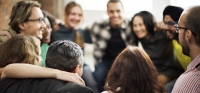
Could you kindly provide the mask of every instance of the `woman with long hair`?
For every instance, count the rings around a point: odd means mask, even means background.
[[[84,19],[84,15],[83,10],[80,4],[74,1],[71,1],[65,6],[64,11],[64,24],[59,24],[59,29],[57,31],[53,31],[51,37],[51,42],[53,42],[59,40],[72,40],[70,41],[77,43],[83,50],[84,48],[84,34],[83,30],[82,30],[78,28],[81,23],[82,23]],[[96,80],[94,78],[92,72],[89,67],[85,62],[83,68],[83,73],[82,77],[84,80],[87,86],[91,88],[97,92],[98,91],[97,86]]]
[[[157,72],[155,67],[150,58],[145,51],[135,46],[129,46],[123,50],[116,58],[108,74],[106,81],[105,90],[109,92],[107,93],[163,93],[164,91],[164,87],[160,84],[158,83]]]
[[[132,24],[132,29],[134,33],[134,34],[138,40],[140,42],[138,46],[143,47],[143,48],[148,55],[149,55],[157,70],[159,75],[158,74],[159,83],[165,85],[172,80],[178,77],[183,71],[180,67],[180,65],[174,58],[174,54],[172,40],[167,38],[166,33],[163,31],[157,31],[156,28],[156,21],[154,17],[150,12],[146,11],[142,11],[137,13],[133,16],[131,24]]]
[[[7,66],[8,64],[15,63],[25,63],[37,65],[40,65],[39,61],[40,63],[42,60],[40,56],[41,53],[40,48],[40,40],[35,37],[31,36],[27,36],[17,35],[19,36],[14,36],[7,41],[8,42],[3,43],[0,49],[0,55],[1,53],[0,60],[0,66],[1,68]]]

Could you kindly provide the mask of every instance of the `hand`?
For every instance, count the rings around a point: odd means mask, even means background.
[[[7,36],[9,38],[13,37],[12,36],[8,31],[0,31],[0,36]]]
[[[83,79],[76,73],[71,73],[63,71],[59,71],[59,73],[57,73],[56,78],[60,80],[68,81],[81,85],[85,86],[85,83]]]
[[[164,75],[160,74],[159,76],[158,74],[158,80],[160,84],[166,85],[170,80],[169,78]]]
[[[64,22],[60,19],[56,19],[55,22],[54,27],[53,25],[54,31],[58,31],[60,29],[59,24],[65,25],[64,24]]]
[[[166,29],[166,26],[164,22],[157,22],[156,25],[155,31],[161,31]]]

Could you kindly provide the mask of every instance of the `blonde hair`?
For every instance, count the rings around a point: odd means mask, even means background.
[[[4,67],[8,65],[8,64],[15,63],[25,63],[39,65],[40,57],[40,40],[35,37],[31,36],[19,35],[15,36],[14,36],[11,38],[6,42],[1,45],[0,50],[0,55],[1,53],[0,60],[0,67]]]
[[[12,10],[10,18],[10,22],[9,24],[12,29],[18,33],[20,33],[19,30],[20,30],[19,25],[20,24],[27,21],[28,19],[31,15],[31,9],[34,7],[39,7],[39,9],[41,5],[36,1],[19,1],[19,2],[15,4],[12,8]]]

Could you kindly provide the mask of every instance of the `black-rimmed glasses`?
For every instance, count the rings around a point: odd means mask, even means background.
[[[180,31],[180,29],[188,30],[189,29],[185,27],[181,27],[177,24],[174,25],[174,26],[176,29],[176,33],[179,33]],[[195,34],[196,36],[196,33],[190,30],[194,36]]]
[[[187,30],[187,28],[183,27],[181,27],[177,24],[174,25],[174,26],[176,29],[176,33],[179,33],[180,32],[180,28],[181,29]]]
[[[37,19],[29,19],[26,21],[38,21],[40,23],[44,22],[44,18],[39,18]]]

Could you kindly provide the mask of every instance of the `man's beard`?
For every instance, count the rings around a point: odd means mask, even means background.
[[[165,33],[167,34],[168,33],[173,35],[173,37],[171,38],[169,37],[167,38],[174,39],[178,40],[178,33],[175,32],[174,34],[174,32],[170,30],[166,30]]]
[[[182,53],[188,56],[191,56],[189,55],[190,51],[190,50],[186,42],[186,40],[187,39],[183,38],[184,40],[182,41],[184,41],[182,45],[181,43],[182,49]]]

